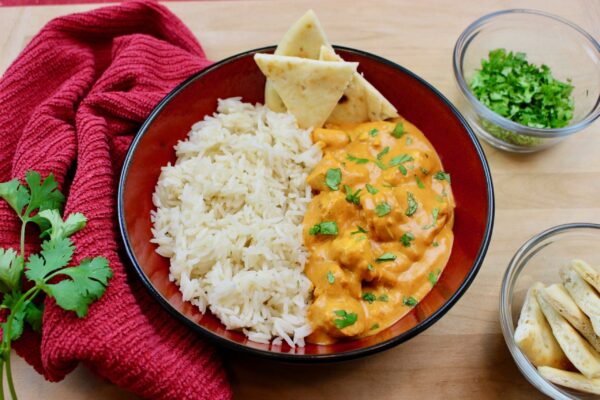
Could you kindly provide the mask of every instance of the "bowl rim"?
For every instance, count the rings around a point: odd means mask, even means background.
[[[426,319],[411,329],[399,335],[374,345],[333,354],[298,354],[282,353],[254,348],[227,339],[190,320],[173,307],[157,290],[141,268],[131,246],[125,221],[124,208],[124,188],[132,158],[141,140],[154,120],[170,101],[195,80],[224,65],[256,53],[274,51],[276,46],[272,45],[244,51],[219,61],[195,73],[178,85],[163,98],[151,112],[139,129],[131,144],[124,161],[118,185],[117,207],[119,228],[126,252],[136,273],[150,293],[171,315],[188,327],[204,336],[229,349],[245,352],[270,359],[297,363],[342,361],[370,355],[393,347],[412,338],[431,326],[450,310],[471,285],[483,262],[491,239],[495,213],[495,204],[492,178],[487,160],[480,144],[468,123],[452,103],[430,84],[409,70],[389,60],[368,52],[348,47],[333,45],[334,48],[369,58],[375,61],[392,67],[410,76],[428,89],[446,105],[463,126],[474,146],[483,170],[486,183],[488,209],[484,235],[472,267],[460,286],[442,306]]]
[[[547,229],[529,238],[516,252],[509,263],[501,284],[499,307],[500,323],[503,336],[508,349],[514,361],[521,373],[533,386],[546,395],[554,399],[563,400],[571,400],[572,398],[558,387],[541,376],[537,370],[519,348],[514,341],[514,327],[512,315],[512,303],[510,305],[508,293],[513,291],[517,278],[528,261],[526,257],[530,255],[530,251],[535,248],[538,244],[552,237],[567,231],[573,231],[581,229],[595,229],[600,231],[600,224],[592,223],[577,222],[558,225]]]
[[[525,9],[506,9],[484,15],[473,22],[461,33],[455,44],[453,54],[453,70],[455,79],[462,94],[475,109],[478,114],[504,129],[517,133],[542,138],[555,138],[564,137],[575,133],[590,125],[600,116],[600,95],[591,111],[580,121],[575,124],[559,128],[534,128],[513,121],[494,112],[477,99],[470,90],[464,78],[463,63],[465,53],[475,34],[483,26],[497,18],[512,14],[519,14],[532,15],[550,19],[563,24],[581,34],[595,49],[600,59],[600,43],[586,31],[576,24],[564,18],[541,10]]]

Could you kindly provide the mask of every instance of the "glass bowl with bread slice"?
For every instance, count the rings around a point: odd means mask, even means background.
[[[527,380],[543,393],[555,399],[597,399],[600,394],[600,250],[600,225],[589,223],[573,223],[553,227],[533,237],[522,246],[513,257],[505,274],[501,289],[500,314],[503,335],[516,364]]]

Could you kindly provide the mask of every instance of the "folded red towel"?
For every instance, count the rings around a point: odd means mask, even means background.
[[[53,20],[44,27],[6,72],[0,82],[0,182],[22,177],[31,168],[44,175],[54,172],[67,199],[65,213],[83,212],[89,220],[87,228],[73,237],[77,250],[75,263],[86,256],[106,256],[115,274],[104,296],[91,307],[89,315],[83,320],[57,307],[51,299],[46,300],[41,339],[29,331],[15,345],[17,352],[49,380],[61,380],[80,362],[85,363],[101,376],[144,397],[155,399],[222,399],[232,397],[221,363],[213,348],[166,314],[132,275],[121,247],[116,216],[116,191],[121,165],[129,145],[140,124],[163,96],[186,77],[210,64],[191,32],[168,10],[156,3],[130,2],[85,13],[70,15]],[[8,205],[0,201],[0,247],[18,247],[18,223]],[[38,233],[32,232],[30,243]]]

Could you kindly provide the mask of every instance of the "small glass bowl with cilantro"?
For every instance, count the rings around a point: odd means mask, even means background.
[[[505,10],[486,15],[472,23],[459,37],[454,50],[454,73],[459,88],[463,95],[461,108],[476,134],[494,147],[509,151],[525,153],[537,151],[551,146],[590,125],[600,116],[600,46],[594,38],[576,25],[557,16],[534,10]]]

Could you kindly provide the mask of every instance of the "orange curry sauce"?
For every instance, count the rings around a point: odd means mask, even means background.
[[[431,289],[444,269],[452,249],[453,237],[454,200],[451,192],[449,175],[444,173],[440,159],[432,145],[418,128],[400,117],[393,121],[370,122],[352,126],[329,127],[313,130],[313,141],[322,145],[324,157],[308,177],[308,182],[315,194],[304,217],[303,239],[310,255],[305,267],[305,273],[314,285],[314,302],[309,306],[308,317],[314,330],[307,340],[313,343],[326,344],[345,338],[363,337],[374,334],[396,322],[413,308]]]

